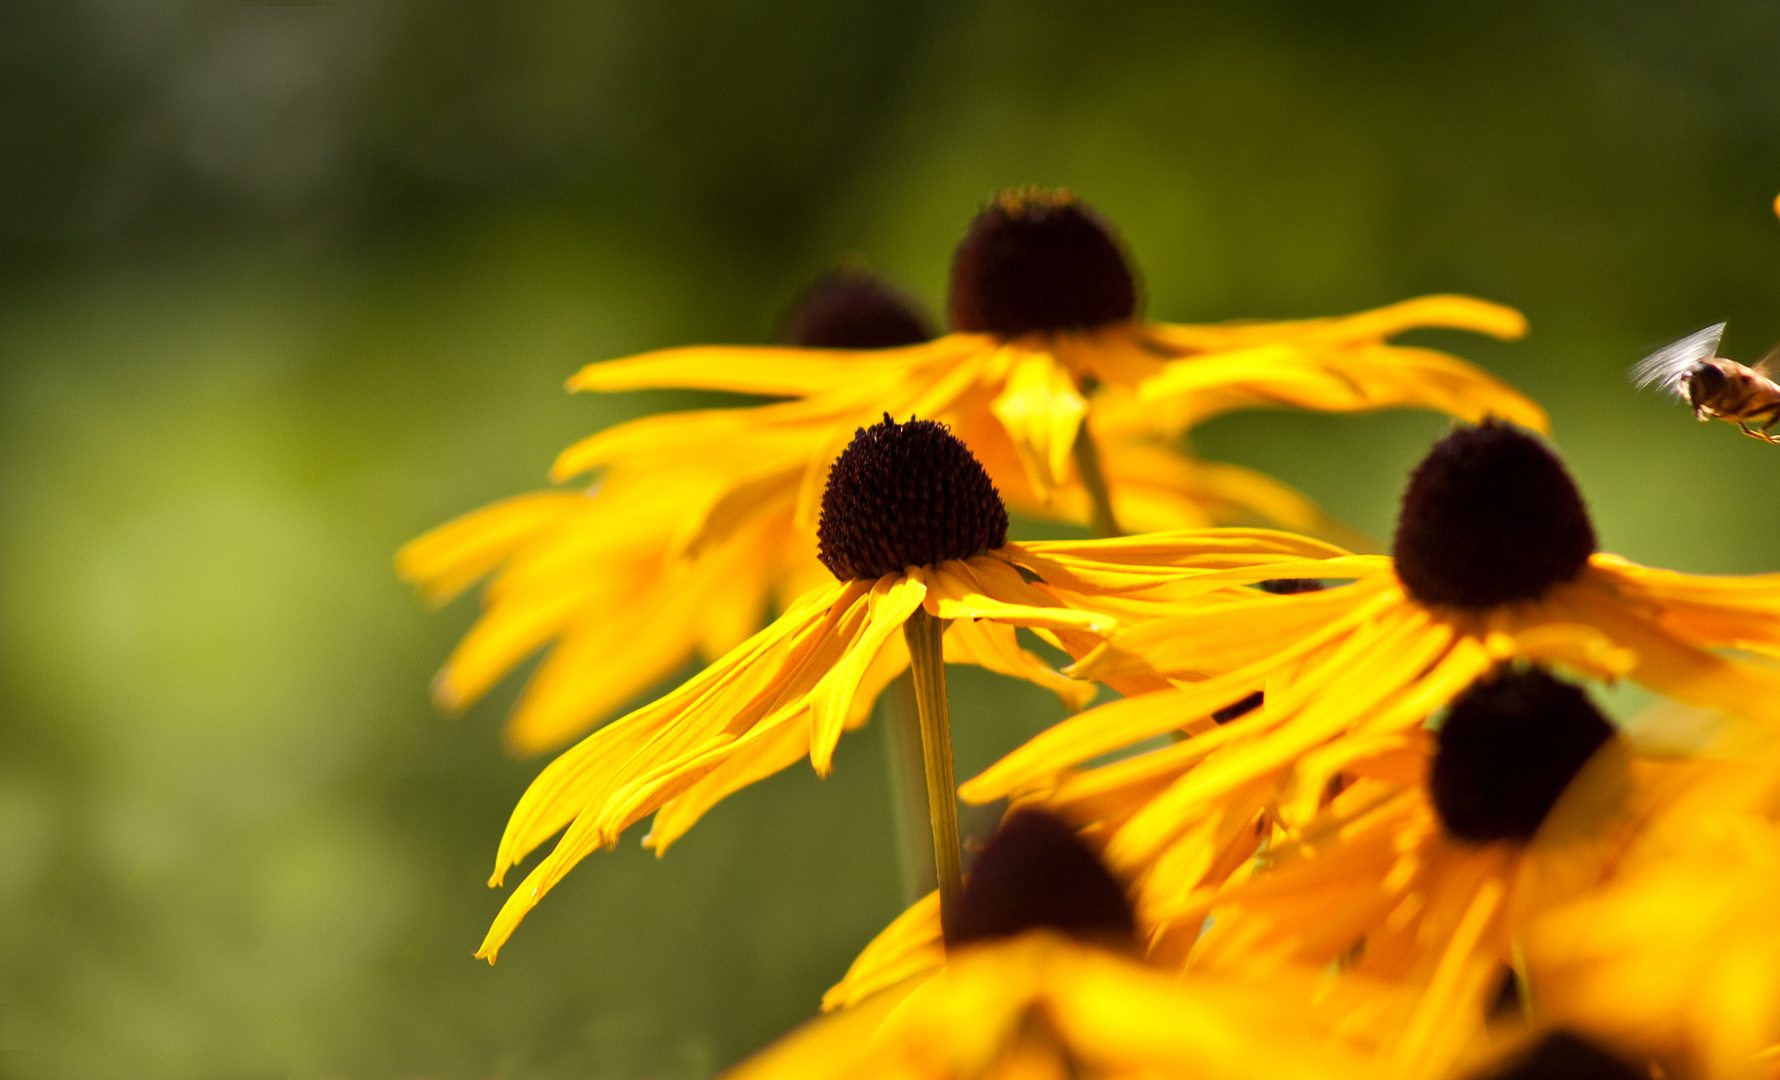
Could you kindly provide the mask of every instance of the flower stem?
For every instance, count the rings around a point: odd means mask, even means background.
[[[903,626],[911,662],[911,674],[918,708],[928,807],[941,908],[941,926],[948,926],[955,916],[962,888],[962,877],[956,801],[942,645],[943,622],[919,607]]]
[[[1108,486],[1100,465],[1099,454],[1085,417],[1078,429],[1073,446],[1073,458],[1080,478],[1092,503],[1091,530],[1097,539],[1125,535],[1118,523],[1113,510]]]
[[[913,903],[936,888],[935,859],[927,805],[922,730],[912,674],[906,670],[890,682],[883,696],[883,724],[887,742],[893,817],[905,906]]]

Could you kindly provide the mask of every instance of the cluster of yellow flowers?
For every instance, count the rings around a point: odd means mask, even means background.
[[[864,723],[886,687],[907,687],[886,722],[904,725],[926,783],[935,887],[870,944],[822,1004],[827,1014],[736,1070],[735,1077],[1293,1076],[1741,1078],[1780,1074],[1780,918],[1780,668],[1780,575],[1708,578],[1643,567],[1599,550],[1581,494],[1547,443],[1539,406],[1456,357],[1390,340],[1420,326],[1519,336],[1519,313],[1465,296],[1426,297],[1347,317],[1192,326],[1142,321],[1135,275],[1113,229],[1068,191],[1002,192],[972,221],[954,256],[943,337],[895,290],[859,270],[836,271],[804,295],[781,347],[684,347],[586,367],[571,388],[699,387],[770,397],[769,404],[652,416],[602,431],[562,453],[554,477],[598,476],[592,487],[520,496],[441,527],[402,549],[398,569],[440,603],[488,575],[483,614],[438,677],[440,702],[458,708],[548,644],[507,729],[511,747],[535,753],[576,741],[541,772],[510,817],[491,884],[560,832],[502,909],[477,954],[491,960],[525,915],[574,864],[652,814],[647,844],[661,852],[723,796],[805,758],[826,775],[840,734]],[[1457,422],[1410,476],[1390,555],[1372,554],[1303,496],[1266,476],[1184,453],[1186,429],[1213,415],[1250,407],[1438,409]],[[959,787],[952,776],[943,662],[974,664],[1051,689],[1075,713]],[[1592,704],[1585,685],[1623,677],[1714,718],[1692,745],[1617,730]],[[1012,807],[965,874],[955,822],[957,797]],[[1090,526],[1089,541],[1010,541],[1009,512]],[[613,720],[609,715],[698,654],[707,666],[671,693]]]

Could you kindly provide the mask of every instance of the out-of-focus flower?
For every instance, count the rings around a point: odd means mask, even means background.
[[[1679,794],[1656,814],[1621,861],[1611,883],[1544,917],[1526,938],[1526,959],[1533,994],[1542,1013],[1554,1020],[1654,1059],[1669,1076],[1721,1080],[1774,1077],[1780,1070],[1780,880],[1780,756],[1770,749],[1748,760],[1694,762]]]
[[[947,657],[1033,680],[1080,706],[1095,688],[1065,679],[1015,643],[1013,627],[1029,626],[1079,656],[1126,619],[1173,600],[1177,588],[1218,590],[1230,546],[1271,555],[1281,577],[1324,566],[1340,550],[1314,540],[1261,530],[1180,534],[1101,541],[1017,544],[1006,541],[1007,515],[989,478],[960,442],[934,421],[896,422],[887,418],[857,437],[836,461],[822,499],[820,557],[835,579],[797,599],[779,619],[669,694],[601,728],[550,763],[520,799],[502,839],[491,884],[559,829],[568,830],[504,905],[478,954],[491,958],[525,914],[573,865],[646,815],[657,814],[647,843],[662,851],[721,798],[804,757],[826,776],[840,733],[865,721],[871,696],[910,662],[900,631],[919,612],[946,621]]]
[[[1437,732],[1417,731],[1414,748],[1391,761],[1353,760],[1328,789],[1326,805],[1309,821],[1283,822],[1253,863],[1221,886],[1181,896],[1169,911],[1158,911],[1154,953],[1183,960],[1189,969],[1263,981],[1290,967],[1384,986],[1337,1026],[1366,1030],[1398,1070],[1445,1070],[1481,1039],[1489,1020],[1527,1021],[1517,947],[1538,915],[1597,886],[1653,806],[1665,799],[1675,779],[1673,763],[1636,761],[1583,690],[1537,669],[1506,668],[1478,682],[1456,700]]]
[[[981,853],[968,881],[942,975],[908,981],[812,1023],[728,1074],[734,1080],[776,1080],[882,1076],[932,1078],[1125,1076],[1346,1078],[1363,1076],[1361,1060],[1277,1011],[1277,1000],[1259,987],[1207,979],[1182,980],[1133,960],[1132,917],[1118,885],[1063,823],[1033,811],[1015,811]]]
[[[1295,819],[1276,786],[1260,782],[1217,808],[1152,865],[1128,868],[1124,876],[1138,897],[1134,918],[1151,963],[1273,988],[1282,1012],[1310,1017],[1398,1076],[1446,1076],[1488,1042],[1492,999],[1514,974],[1512,943],[1533,918],[1596,883],[1644,813],[1669,790],[1667,766],[1634,761],[1583,692],[1537,669],[1505,669],[1471,687],[1453,706],[1440,730],[1405,733],[1393,750],[1347,758],[1304,819]],[[930,901],[910,909],[867,948],[823,1003],[829,1009],[856,1004],[880,989],[945,962],[935,911]],[[1141,807],[1145,791],[1129,787],[1091,807],[1059,798],[1028,803],[1068,817],[1095,818],[1086,833],[1100,834]]]
[[[1124,629],[1069,670],[1095,680],[1159,673],[1180,685],[1085,712],[1049,729],[960,789],[967,801],[982,802],[1013,793],[1041,794],[1051,801],[1130,803],[1129,793],[1142,792],[1142,807],[1111,827],[1105,856],[1119,872],[1150,864],[1227,800],[1244,798],[1258,783],[1281,786],[1289,807],[1315,807],[1325,784],[1348,761],[1387,755],[1426,719],[1494,666],[1509,660],[1556,665],[1600,681],[1628,677],[1681,702],[1716,708],[1772,726],[1780,722],[1780,673],[1710,651],[1725,647],[1780,653],[1780,576],[1702,577],[1645,568],[1596,551],[1593,529],[1576,488],[1558,460],[1536,438],[1494,422],[1458,430],[1439,443],[1411,476],[1391,557],[1349,556],[1304,577],[1353,583],[1300,594],[1215,594],[1182,603],[1181,613]],[[1192,734],[1179,744],[1084,774],[1068,770],[1098,756],[1173,730]],[[1218,575],[1220,582],[1257,582],[1282,576],[1261,565]],[[1209,714],[1247,700],[1259,706],[1219,726]]]

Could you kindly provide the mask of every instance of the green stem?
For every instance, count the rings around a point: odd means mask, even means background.
[[[1101,468],[1098,452],[1085,417],[1079,427],[1073,446],[1073,458],[1080,478],[1091,500],[1092,507],[1091,530],[1098,539],[1125,535],[1115,516],[1107,483]]]
[[[912,675],[907,669],[890,682],[883,695],[883,723],[887,743],[893,814],[905,906],[913,903],[936,888],[935,860],[927,805],[922,730]]]
[[[911,662],[910,670],[918,709],[928,809],[940,901],[942,926],[949,926],[954,919],[963,887],[956,801],[942,645],[944,623],[919,607],[903,626]]]

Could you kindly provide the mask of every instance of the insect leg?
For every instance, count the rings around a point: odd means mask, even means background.
[[[1780,436],[1770,435],[1765,428],[1772,425],[1772,421],[1759,432],[1750,428],[1747,422],[1740,421],[1736,424],[1744,434],[1752,438],[1772,444],[1780,443]]]

